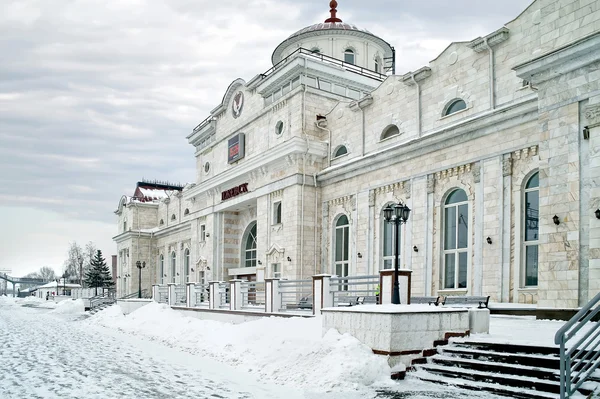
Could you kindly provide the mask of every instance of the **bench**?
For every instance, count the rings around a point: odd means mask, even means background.
[[[340,296],[337,298],[337,302],[336,306],[340,307],[341,306],[346,306],[346,307],[359,305],[366,304],[378,304],[378,300],[377,296]]]
[[[410,304],[425,304],[438,306],[441,302],[442,297],[436,296],[422,296],[420,297],[411,297],[410,300]]]
[[[362,297],[357,297],[357,304],[377,304],[379,303],[378,298],[377,296],[360,296]]]
[[[444,305],[448,305],[453,306],[451,305],[465,306],[467,307],[471,305],[478,305],[477,307],[480,309],[484,308],[488,308],[488,305],[490,296],[447,296],[442,303]]]

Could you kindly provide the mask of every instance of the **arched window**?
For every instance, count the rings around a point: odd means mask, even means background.
[[[123,222],[123,232],[126,232],[127,230],[127,222],[125,219]]]
[[[346,147],[347,146],[341,145],[334,151],[334,158],[341,157],[339,156],[345,155],[349,152],[348,151]]]
[[[186,208],[184,212],[184,216],[190,215],[189,214],[190,212],[188,208]]]
[[[243,258],[243,265],[246,267],[256,267],[257,263],[257,226],[256,222],[252,222],[248,227],[244,236],[242,252]]]
[[[374,68],[375,72],[379,73],[383,73],[381,71],[381,59],[380,57],[376,57],[374,61]]]
[[[346,215],[341,215],[337,220],[335,225],[334,256],[334,263],[335,267],[334,274],[341,277],[349,276],[349,222]]]
[[[451,115],[452,114],[465,109],[467,108],[466,102],[464,100],[460,99],[454,99],[446,106],[444,111],[443,116]]]
[[[468,198],[464,190],[460,189],[455,189],[447,198],[444,207],[443,229],[444,237],[444,251],[442,281],[442,287],[445,289],[462,289],[467,288],[469,230],[468,223],[469,219],[468,210]]]
[[[394,231],[396,230],[394,224],[386,222],[384,218],[383,209],[380,215],[380,217],[382,224],[382,269],[390,269],[394,267],[394,250],[395,252]],[[397,229],[398,233],[399,233],[397,238],[398,246],[398,255],[397,253],[398,260],[400,263],[401,247],[401,229]]]
[[[164,225],[164,221],[162,218],[159,223],[160,226]]]
[[[320,49],[316,47],[314,47],[309,51],[312,51],[310,52],[314,54],[318,54],[320,53]]]
[[[273,220],[273,224],[278,224],[282,223],[282,205],[281,201],[274,203]]]
[[[355,64],[355,54],[353,50],[349,48],[345,50],[344,55],[344,61],[347,63],[351,64]]]
[[[160,284],[164,284],[164,278],[165,274],[164,265],[164,255],[161,254],[159,260],[159,278]]]
[[[176,215],[174,214],[172,214],[171,219],[173,221],[177,220],[176,219]]]
[[[171,255],[171,282],[174,283],[176,282],[176,254],[174,250]]]
[[[538,285],[538,251],[539,229],[538,220],[539,222],[539,173],[535,172],[527,181],[524,192],[523,223],[524,227],[523,236],[523,252],[524,256],[523,285],[527,287]]]
[[[187,249],[184,252],[184,268],[185,278],[185,282],[189,282],[190,281],[189,277],[190,273],[190,252],[189,248],[185,248]]]
[[[384,140],[391,137],[399,135],[399,130],[397,126],[395,125],[390,125],[384,129],[381,136],[381,140]]]

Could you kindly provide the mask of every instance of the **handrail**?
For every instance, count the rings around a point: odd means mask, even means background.
[[[555,333],[555,344],[560,345],[560,398],[564,399],[568,398],[579,389],[584,382],[589,378],[600,365],[600,352],[598,349],[600,345],[600,324],[596,323],[577,340],[568,347],[567,345],[571,339],[575,337],[578,332],[600,313],[600,292],[583,307],[562,327]]]

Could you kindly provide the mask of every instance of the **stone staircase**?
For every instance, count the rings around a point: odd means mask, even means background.
[[[95,314],[108,307],[114,305],[114,303],[102,303],[104,304],[100,304],[89,310],[88,314],[91,315]]]
[[[555,347],[546,347],[467,341],[456,342],[438,341],[435,349],[423,351],[425,357],[413,360],[412,372],[407,375],[425,381],[456,386],[465,389],[486,391],[499,395],[514,398],[536,399],[543,398],[558,398],[560,391],[560,379],[559,374],[560,366],[559,349]],[[585,383],[580,390],[581,394],[588,396],[600,387],[600,375]]]

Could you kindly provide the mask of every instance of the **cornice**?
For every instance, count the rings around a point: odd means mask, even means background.
[[[472,49],[476,52],[482,52],[488,50],[488,46],[492,47],[505,41],[509,39],[509,28],[504,27],[488,35],[483,38],[479,37],[470,42],[467,46]]]
[[[345,163],[325,169],[317,175],[317,181],[329,184],[344,180],[350,176],[354,176],[414,158],[447,147],[451,139],[455,142],[467,135],[469,140],[488,134],[490,128],[494,131],[536,120],[538,116],[538,109],[537,94],[532,94],[515,103],[494,109],[448,126],[429,132],[419,138],[414,138],[387,148],[352,159]]]
[[[431,76],[432,72],[431,68],[427,67],[423,67],[414,72],[409,72],[403,75],[402,76],[402,82],[407,85],[411,86],[415,84],[415,81],[419,82]],[[412,79],[414,75],[414,80]]]
[[[166,235],[172,234],[183,231],[192,229],[191,228],[191,222],[190,220],[171,226],[161,229],[151,234],[155,237],[160,237]],[[149,232],[147,234],[150,236]]]
[[[600,60],[600,31],[580,39],[576,41],[535,58],[525,63],[518,65],[513,68],[519,78],[527,80],[533,84],[538,84],[561,76],[574,70],[582,68],[590,64]]]
[[[315,156],[321,158],[327,156],[327,145],[321,142],[309,141],[308,152],[306,140],[299,137],[294,137],[289,140],[265,152],[246,160],[232,168],[204,182],[197,185],[183,194],[186,200],[194,196],[210,190],[214,190],[243,174],[247,174],[255,170],[266,166],[271,163],[284,159],[288,156],[295,154],[303,154]]]

